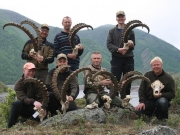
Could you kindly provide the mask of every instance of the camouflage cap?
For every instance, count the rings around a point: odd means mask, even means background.
[[[49,26],[47,24],[43,24],[42,23],[41,28],[47,28],[49,31]]]
[[[116,13],[116,17],[120,15],[121,15],[125,16],[125,12],[121,10]]]
[[[61,58],[65,58],[67,61],[67,56],[64,54],[62,53],[57,56],[57,60],[59,60]]]

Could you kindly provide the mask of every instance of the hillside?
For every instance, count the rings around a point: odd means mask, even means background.
[[[21,77],[22,73],[22,67],[25,61],[21,59],[21,52],[25,42],[28,40],[28,36],[23,32],[19,29],[15,27],[7,27],[3,30],[2,28],[5,23],[10,22],[14,22],[19,23],[24,20],[30,19],[15,12],[7,10],[0,9],[0,68],[0,81],[6,84],[14,84],[17,79]],[[139,29],[135,29],[136,42],[136,46],[134,51],[135,57],[135,69],[144,73],[146,71],[150,69],[149,61],[155,56],[159,56],[163,59],[164,65],[164,69],[169,72],[174,73],[180,72],[180,51],[172,45],[150,34]],[[93,30],[94,31],[84,29],[77,33],[81,39],[82,45],[83,43],[85,49],[83,55],[82,53],[80,67],[86,66],[90,64],[90,56],[92,52],[96,51],[100,51],[103,56],[103,61],[102,66],[106,68],[110,72],[110,65],[111,55],[106,46],[106,39],[109,29],[115,26],[111,25],[103,25]],[[56,35],[62,29],[60,28],[50,26],[50,31],[48,39],[51,43]],[[35,37],[35,32],[29,27],[27,27],[34,35]],[[79,76],[80,83],[82,83],[82,75]],[[54,68],[55,62],[49,66]],[[34,21],[38,26],[41,25]]]

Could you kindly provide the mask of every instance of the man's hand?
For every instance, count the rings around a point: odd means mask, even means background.
[[[38,54],[36,58],[36,59],[38,62],[42,62],[44,59],[44,57]]]
[[[124,48],[118,48],[118,52],[122,54],[123,55],[125,55],[127,53],[128,49]]]
[[[144,103],[140,103],[139,105],[135,107],[135,109],[136,111],[145,110],[145,104]]]
[[[128,44],[129,48],[133,48],[134,46],[134,44],[132,40],[128,40]]]
[[[41,108],[42,104],[40,102],[36,101],[35,100],[34,105],[39,111]]]
[[[79,44],[77,45],[79,50],[83,50],[84,49],[82,45],[83,44]]]
[[[29,53],[29,55],[31,58],[35,58],[37,53],[33,50],[35,49],[31,49]]]
[[[76,59],[76,55],[74,54],[68,54],[67,57],[72,59],[75,60]]]
[[[69,102],[72,101],[73,101],[73,97],[71,96],[66,96],[66,98]]]
[[[113,82],[109,79],[104,79],[106,80],[102,80],[100,83],[101,85],[106,86],[111,84]]]

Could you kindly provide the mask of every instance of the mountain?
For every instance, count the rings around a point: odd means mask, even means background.
[[[21,30],[15,27],[7,26],[3,31],[3,26],[5,23],[12,22],[19,23],[24,20],[30,20],[34,22],[39,28],[40,24],[35,21],[13,11],[0,9],[0,81],[6,84],[14,84],[18,78],[20,78],[22,74],[22,67],[25,61],[21,59],[21,52],[25,42],[29,39],[27,35]],[[150,34],[139,29],[135,29],[136,44],[134,52],[135,56],[135,69],[143,73],[146,71],[151,69],[149,62],[155,56],[160,56],[163,60],[164,66],[163,64],[165,70],[171,73],[180,73],[180,51],[172,45]],[[103,25],[93,30],[86,30],[84,29],[78,32],[79,37],[80,36],[82,44],[83,44],[85,49],[83,55],[82,53],[80,67],[86,66],[90,64],[90,57],[92,52],[97,51],[102,52],[103,59],[102,66],[106,68],[110,72],[110,65],[111,55],[106,46],[106,40],[108,32],[114,25]],[[50,32],[48,38],[49,42],[53,42],[55,35],[63,29],[51,26],[50,26]],[[25,25],[33,34],[35,37],[35,31],[29,26]],[[82,75],[80,73],[79,78],[80,84],[83,82]],[[55,66],[55,62],[50,65],[49,69]]]

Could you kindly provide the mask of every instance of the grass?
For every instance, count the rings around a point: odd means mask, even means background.
[[[146,130],[154,128],[156,126],[161,125],[165,125],[177,130],[178,131],[180,131],[180,115],[179,117],[180,109],[180,89],[179,85],[177,85],[176,93],[176,97],[172,100],[171,105],[169,109],[169,119],[166,121],[160,121],[153,117],[152,118],[142,117],[139,119],[131,119],[125,115],[127,115],[127,114],[126,110],[124,113],[125,117],[122,118],[120,122],[116,120],[116,118],[111,114],[107,116],[106,123],[104,124],[95,124],[85,120],[85,119],[80,116],[76,115],[75,117],[77,117],[77,122],[72,124],[73,125],[59,125],[57,124],[51,127],[39,127],[38,124],[40,123],[30,120],[29,120],[24,123],[20,123],[16,124],[13,128],[7,129],[5,127],[7,120],[7,116],[3,114],[5,113],[9,113],[9,109],[5,106],[8,105],[8,107],[14,98],[14,94],[13,92],[9,90],[10,94],[7,98],[7,99],[4,105],[0,104],[0,129],[1,135],[127,135],[132,134],[130,135],[135,135],[139,134],[142,130]],[[80,99],[76,99],[75,101],[79,108],[84,108],[86,104],[85,100],[86,99],[82,98]],[[180,83],[178,78],[178,82],[175,83],[179,84],[180,84]]]

